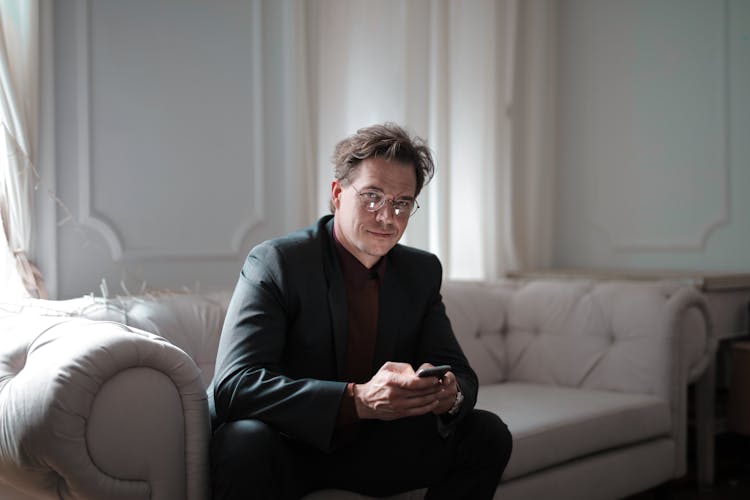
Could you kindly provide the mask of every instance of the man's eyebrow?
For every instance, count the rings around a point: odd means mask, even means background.
[[[385,196],[385,191],[381,188],[377,186],[373,185],[366,185],[359,190],[364,191],[366,190],[371,191],[377,191]],[[413,196],[407,195],[403,195],[405,196],[394,197],[394,199],[399,200],[405,200],[414,201],[416,198]]]

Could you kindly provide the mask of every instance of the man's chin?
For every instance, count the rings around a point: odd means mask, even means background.
[[[381,257],[388,253],[392,249],[395,244],[389,244],[379,243],[377,244],[372,244],[367,246],[365,250],[367,254],[377,257]]]

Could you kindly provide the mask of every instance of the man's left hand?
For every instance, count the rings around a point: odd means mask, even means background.
[[[437,396],[439,402],[436,408],[432,412],[436,415],[440,415],[448,412],[453,406],[456,400],[458,389],[457,380],[454,374],[449,370],[442,378],[440,381],[442,387]],[[422,369],[434,366],[428,363],[424,363],[418,369]]]

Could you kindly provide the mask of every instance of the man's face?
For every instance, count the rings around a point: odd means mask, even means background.
[[[367,268],[371,267],[399,241],[408,224],[408,214],[396,217],[390,200],[413,199],[416,191],[416,176],[413,166],[380,158],[370,158],[362,161],[352,174],[350,181],[343,184],[338,180],[333,180],[331,196],[335,209],[334,225],[337,237],[341,244]],[[382,193],[388,201],[385,205],[375,212],[369,212],[365,209],[358,192],[373,191]]]

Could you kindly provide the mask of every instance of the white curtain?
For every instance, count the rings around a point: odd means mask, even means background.
[[[443,262],[446,277],[465,279],[496,279],[510,270],[548,265],[551,257],[554,172],[554,48],[555,0],[378,0],[316,0],[298,4],[297,14],[303,13],[307,20],[308,50],[296,54],[309,70],[305,98],[313,117],[306,121],[317,158],[317,213],[326,212],[331,174],[330,155],[335,143],[361,126],[392,120],[426,138],[436,155],[437,175],[419,198],[423,209],[411,219],[405,242],[435,252]]]
[[[32,193],[38,180],[33,157],[38,100],[39,36],[39,5],[37,0],[0,0],[0,116],[2,127],[0,131],[0,230],[0,284],[2,297],[32,296],[46,297],[41,275],[30,259],[32,227]]]

